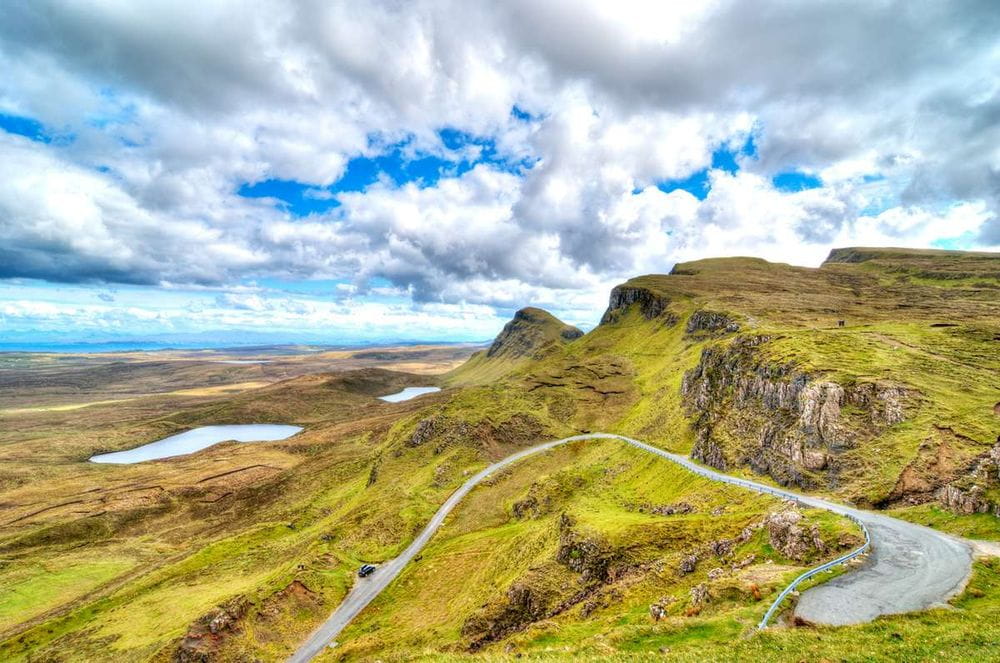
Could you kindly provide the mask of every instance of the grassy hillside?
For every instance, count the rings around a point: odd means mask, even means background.
[[[709,628],[721,639],[750,632],[775,593],[804,567],[861,541],[853,525],[823,512],[806,512],[805,529],[815,526],[825,546],[820,550],[810,543],[779,549],[764,523],[768,515],[785,508],[776,500],[713,484],[673,465],[615,441],[590,441],[559,449],[527,461],[474,492],[415,563],[341,637],[343,644],[330,654],[329,660],[375,657],[390,660],[452,652],[600,652],[655,649],[673,638],[660,633],[659,623],[683,623],[694,632]]]
[[[18,521],[0,542],[5,561],[0,580],[13,598],[0,605],[8,626],[29,620],[0,646],[2,660],[104,660],[109,653],[122,660],[280,660],[343,597],[358,565],[395,556],[447,496],[474,470],[525,445],[573,431],[533,393],[493,386],[447,392],[415,404],[382,405],[362,392],[384,374],[299,379],[261,395],[225,401],[197,413],[184,413],[184,422],[258,420],[267,412],[307,424],[309,432],[285,442],[263,445],[223,445],[173,461],[126,468],[94,468],[122,488],[89,500]],[[576,445],[517,466],[474,494],[423,558],[475,576],[465,596],[436,608],[444,637],[434,640],[442,651],[499,646],[537,621],[534,613],[516,618],[511,628],[490,626],[491,612],[477,609],[481,598],[503,615],[511,582],[529,593],[544,590],[547,610],[567,602],[564,620],[578,621],[585,603],[609,616],[625,605],[639,622],[653,591],[656,600],[672,598],[667,612],[691,609],[691,587],[704,582],[715,607],[749,604],[743,621],[747,624],[763,609],[755,595],[765,598],[802,565],[857,542],[857,534],[845,521],[807,512],[827,543],[823,550],[788,551],[798,560],[772,549],[763,530],[720,554],[702,552],[712,542],[736,536],[782,506],[771,499],[720,489],[614,442]],[[409,622],[389,611],[384,617],[418,632],[437,591],[449,591],[450,579],[442,590],[417,588],[406,608]],[[690,553],[704,556],[695,572],[676,580],[673,566]],[[707,572],[745,560],[754,553],[758,556],[743,568],[707,583]],[[41,495],[48,484],[41,480],[21,487],[13,496]],[[138,489],[138,498],[106,513],[85,511],[110,506]],[[267,471],[219,473],[220,467],[252,467],[251,458]],[[685,512],[665,516],[651,510],[675,505]],[[486,548],[493,561],[476,560],[472,550]],[[77,496],[94,477],[65,492]],[[404,593],[410,582],[402,579],[393,589]],[[438,567],[419,562],[414,571]],[[409,656],[413,641],[399,651]]]
[[[639,276],[616,288],[599,328],[530,366],[470,365],[458,378],[476,381],[474,369],[490,372],[559,406],[579,428],[629,433],[693,456],[723,470],[755,473],[785,484],[826,493],[867,506],[900,508],[901,515],[952,530],[996,539],[995,513],[1000,510],[1000,387],[1000,258],[997,254],[891,249],[841,249],[819,269],[794,267],[751,258],[713,259],[677,265],[670,275]]]
[[[282,660],[348,591],[358,564],[389,559],[405,546],[451,492],[476,470],[527,445],[588,430],[625,433],[724,469],[869,505],[950,531],[999,540],[1000,442],[1000,256],[882,249],[844,249],[816,270],[744,258],[680,263],[670,275],[644,275],[615,288],[600,325],[585,336],[539,309],[522,309],[490,347],[456,370],[434,379],[384,371],[304,376],[233,396],[95,406],[74,412],[21,415],[18,433],[2,433],[0,565],[0,660],[205,660]],[[825,513],[801,512],[795,536],[773,530],[771,515],[789,508],[770,499],[709,483],[610,440],[573,444],[524,461],[474,490],[414,564],[344,632],[327,660],[498,659],[509,657],[632,660],[669,654],[677,660],[799,659],[890,660],[976,657],[1000,635],[990,626],[1000,614],[1000,584],[995,565],[983,562],[955,610],[900,617],[843,629],[785,629],[744,640],[772,594],[801,569],[857,543],[853,525]],[[262,422],[303,424],[307,431],[285,442],[250,445],[222,444],[191,456],[123,468],[86,464],[90,453],[120,449],[200,424]],[[398,405],[373,398],[405,386],[437,382],[445,391]]]

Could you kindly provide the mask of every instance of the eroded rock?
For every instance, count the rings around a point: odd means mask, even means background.
[[[436,422],[435,418],[427,418],[420,421],[409,439],[407,440],[406,445],[410,447],[417,447],[425,443],[432,438],[435,432]]]
[[[608,571],[614,555],[613,551],[603,539],[596,536],[588,536],[573,529],[574,521],[564,513],[560,520],[560,541],[555,560],[582,575],[583,580],[595,580],[602,581],[608,579]]]
[[[634,304],[638,305],[639,311],[648,321],[665,314],[669,315],[668,307],[670,302],[668,298],[656,294],[648,289],[625,284],[614,287],[610,296],[608,308],[602,317],[600,324],[611,324],[615,322]],[[676,322],[675,315],[671,322]]]
[[[965,491],[953,485],[948,485],[941,488],[936,496],[942,505],[956,513],[961,514],[986,513],[990,511],[991,505],[983,496],[985,490],[980,486],[974,485]]]
[[[778,512],[772,512],[765,517],[763,524],[768,533],[770,544],[785,556],[798,561],[802,561],[813,552],[825,553],[826,547],[816,525],[803,522],[803,515],[796,509],[788,509]]]
[[[686,373],[682,381],[682,397],[688,412],[694,419],[695,440],[691,457],[723,470],[747,464],[756,472],[769,475],[782,484],[813,488],[823,485],[834,485],[843,466],[842,453],[874,439],[888,427],[905,420],[908,406],[915,397],[915,392],[903,386],[883,381],[863,381],[841,384],[803,370],[793,363],[780,363],[768,358],[761,348],[775,339],[768,335],[737,335],[729,344],[705,347],[697,366]]]
[[[682,575],[685,575],[691,573],[696,569],[699,559],[696,554],[691,554],[686,556],[682,559],[678,568],[678,572]]]
[[[676,601],[676,598],[671,596],[661,598],[656,602],[649,606],[649,613],[653,621],[659,621],[667,616],[667,609],[669,605]]]
[[[693,606],[702,606],[710,601],[710,596],[707,584],[705,583],[701,583],[691,588],[690,595],[691,602]]]
[[[730,555],[733,549],[735,541],[729,539],[722,539],[711,542],[709,548],[712,554],[718,557],[724,557]]]
[[[239,621],[245,615],[249,602],[244,598],[240,597],[219,605],[216,609],[200,618],[191,626],[173,653],[171,660],[175,663],[205,663],[214,660],[216,652],[229,634],[238,629]]]
[[[739,331],[740,327],[738,323],[727,315],[719,312],[704,310],[698,310],[693,313],[688,320],[685,330],[687,334],[708,333],[715,333],[719,332],[732,333]]]
[[[649,507],[649,512],[658,515],[666,516],[691,513],[695,509],[688,503],[684,502],[680,502],[676,504],[661,505]]]

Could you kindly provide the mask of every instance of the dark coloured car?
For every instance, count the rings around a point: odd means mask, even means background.
[[[376,569],[375,565],[369,564],[365,564],[360,567],[358,572],[358,576],[363,578],[368,576],[372,574]]]

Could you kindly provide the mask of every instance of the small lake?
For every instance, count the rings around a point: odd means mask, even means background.
[[[216,363],[226,364],[241,365],[264,364],[272,363],[272,360],[212,360]]]
[[[92,456],[89,460],[96,463],[105,463],[128,464],[189,454],[193,453],[224,441],[233,440],[240,442],[261,442],[282,440],[290,437],[304,429],[298,426],[266,424],[250,424],[248,425],[225,425],[205,426],[197,428],[128,450]]]
[[[392,394],[379,397],[381,400],[394,403],[408,400],[426,394],[440,391],[440,387],[406,387],[402,391]]]

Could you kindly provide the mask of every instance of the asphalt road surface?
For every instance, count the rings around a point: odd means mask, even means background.
[[[915,611],[941,604],[961,590],[971,571],[972,549],[964,541],[931,529],[889,517],[723,474],[697,464],[689,459],[623,436],[603,433],[591,433],[552,441],[525,449],[491,465],[467,480],[439,509],[414,541],[397,557],[384,563],[369,577],[360,579],[333,613],[289,659],[289,663],[305,663],[316,656],[389,584],[429,541],[456,505],[481,481],[501,469],[524,458],[570,442],[592,439],[617,439],[678,464],[706,478],[798,501],[807,505],[854,517],[866,525],[870,533],[872,551],[863,565],[828,582],[803,592],[796,608],[795,615],[812,623],[840,625],[869,621],[881,615]]]

